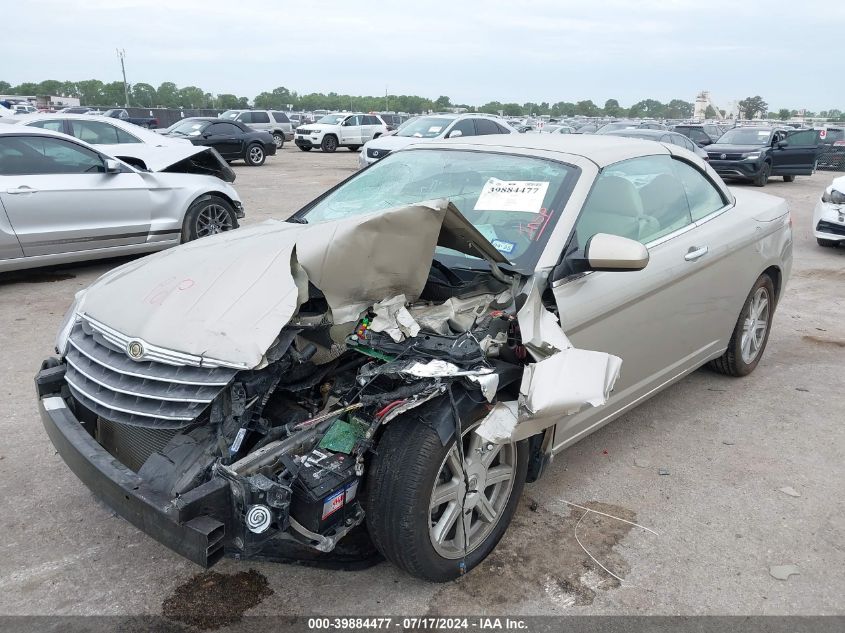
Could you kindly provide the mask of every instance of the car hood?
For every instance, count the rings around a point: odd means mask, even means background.
[[[289,223],[271,220],[257,226],[204,238],[124,265],[99,278],[85,293],[76,310],[123,334],[153,345],[246,368],[261,366],[265,352],[308,297],[309,282],[324,294],[335,325],[356,323],[361,313],[377,302],[403,293],[410,302],[418,298],[426,282],[435,247],[439,245],[477,255],[480,250],[491,259],[506,261],[451,203],[441,200],[313,225]]]
[[[96,149],[136,167],[144,166],[151,172],[177,172],[216,176],[226,182],[235,182],[235,173],[215,149],[202,146],[195,146],[191,142],[164,146],[160,146],[138,143],[115,145],[93,145]]]
[[[316,132],[323,132],[329,130],[334,130],[338,128],[338,125],[322,124],[305,124],[297,128],[297,132],[305,132],[309,133]]]
[[[765,152],[768,146],[752,145],[744,145],[722,144],[713,143],[702,148],[709,153],[711,152],[724,153],[740,153]]]
[[[367,149],[376,149],[389,151],[393,151],[401,149],[413,144],[423,143],[427,141],[440,140],[438,139],[428,139],[393,135],[389,136],[381,136],[377,139],[370,141],[365,145]]]

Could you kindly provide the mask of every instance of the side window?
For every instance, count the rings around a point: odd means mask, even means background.
[[[119,128],[115,127],[115,129],[117,136],[117,142],[120,144],[136,143],[140,143],[141,141],[133,135]]]
[[[476,134],[475,126],[472,119],[462,119],[455,124],[450,133],[456,130],[460,130],[463,136],[475,136]]]
[[[494,121],[487,119],[480,118],[475,120],[475,123],[478,135],[483,135],[496,134],[500,133],[498,127]]]
[[[64,132],[64,120],[54,120],[47,120],[34,122],[26,125],[33,127],[36,127],[62,133]]]
[[[575,226],[579,245],[583,247],[589,238],[598,233],[607,233],[637,240],[645,244],[681,228],[692,222],[684,188],[673,170],[673,160],[667,156],[652,156],[631,159],[606,167],[596,180]]]
[[[500,134],[510,134],[510,130],[503,126],[497,123],[496,125],[498,129]]]
[[[269,123],[270,119],[268,113],[263,111],[254,111],[250,114],[252,115],[251,122],[254,123]]]
[[[377,117],[372,115],[365,115],[364,118],[363,125],[381,125],[381,124]]]
[[[673,160],[673,170],[683,186],[689,206],[692,220],[696,221],[723,207],[725,202],[721,194],[716,188],[706,177],[693,167],[678,160]]]
[[[0,175],[46,174],[67,174],[100,173],[105,171],[100,155],[74,143],[55,138],[38,136],[17,137],[7,136],[0,140]]]
[[[818,134],[816,130],[801,130],[793,133],[788,133],[786,141],[787,140],[790,146],[812,146],[818,144]]]
[[[118,144],[117,128],[111,125],[102,122],[96,121],[70,120],[71,130],[72,135],[77,138],[91,144]]]
[[[344,122],[343,125],[349,127],[356,126],[360,126],[362,117],[357,115],[348,117]]]
[[[285,113],[277,111],[272,111],[272,115],[275,121],[279,123],[290,123],[290,120]]]
[[[689,138],[696,142],[701,141],[711,141],[710,137],[702,130],[697,128],[691,128],[690,131]]]
[[[239,121],[245,124],[249,124],[253,122],[252,115],[254,114],[251,112],[244,112],[237,116],[235,120]]]

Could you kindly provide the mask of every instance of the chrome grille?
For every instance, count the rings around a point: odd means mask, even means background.
[[[202,367],[176,364],[177,353],[155,348],[156,354],[151,354],[147,345],[145,355],[156,360],[133,361],[117,343],[130,339],[110,329],[103,331],[101,324],[83,319],[73,327],[65,358],[67,365],[65,379],[72,394],[81,404],[102,418],[122,424],[142,427],[178,429],[186,427],[198,417],[235,375],[237,369],[220,367]]]

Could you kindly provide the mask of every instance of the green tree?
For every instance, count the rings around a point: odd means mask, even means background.
[[[505,116],[521,116],[525,113],[522,106],[516,103],[508,103],[502,105],[502,109]]]
[[[604,110],[604,114],[611,117],[619,117],[624,114],[624,110],[616,99],[609,99],[605,101]]]
[[[665,116],[666,106],[659,101],[652,99],[645,99],[633,105],[629,110],[629,116],[633,118],[654,117],[661,117]]]
[[[553,104],[551,108],[551,112],[552,116],[568,116],[570,117],[575,115],[577,108],[576,104],[571,102],[558,102]]]
[[[185,108],[201,108],[207,105],[206,93],[201,89],[195,86],[188,86],[180,89],[177,91],[179,105]]]
[[[501,102],[495,101],[491,101],[479,107],[479,112],[493,114],[498,114],[503,110],[503,106]]]
[[[157,101],[160,106],[165,107],[177,107],[180,105],[179,100],[178,88],[174,82],[163,82],[157,89]]]
[[[233,94],[226,93],[217,95],[216,102],[216,107],[223,109],[233,109],[238,108],[238,97]]]
[[[247,97],[238,97],[237,104],[237,108],[240,109],[244,109],[249,107],[249,102]]]
[[[705,118],[709,119],[713,119],[718,118],[718,113],[712,105],[708,104],[705,110]]]
[[[103,105],[101,101],[102,96],[103,84],[100,80],[93,79],[80,81],[76,84],[80,100],[83,105],[90,106]]]
[[[688,118],[692,117],[694,110],[694,103],[678,99],[671,99],[666,106],[665,116],[668,118]]]
[[[440,96],[433,102],[433,108],[438,111],[443,111],[451,107],[451,102],[449,96]]]
[[[778,118],[783,121],[788,120],[790,117],[790,110],[786,108],[782,108],[778,110],[777,114],[777,118]]]
[[[12,90],[13,93],[19,95],[34,95],[38,94],[38,84],[31,82],[26,82],[13,87]]]
[[[11,88],[11,84],[5,81],[0,81],[0,93],[9,93]]]
[[[587,116],[597,116],[601,115],[601,109],[591,100],[578,101],[575,108],[575,114]]]
[[[114,107],[123,106],[125,100],[124,85],[122,81],[115,81],[103,85],[102,88],[99,105]]]
[[[151,108],[157,105],[157,92],[154,86],[147,83],[137,83],[132,86],[131,96],[133,105]]]
[[[758,94],[757,96],[749,97],[738,102],[738,106],[741,116],[746,119],[753,119],[756,115],[766,113],[768,109],[768,104]]]
[[[63,82],[56,80],[46,80],[39,83],[36,94],[41,95],[58,95],[61,91],[63,87]]]

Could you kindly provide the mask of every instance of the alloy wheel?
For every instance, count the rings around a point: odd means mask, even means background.
[[[264,154],[263,149],[257,146],[254,146],[249,149],[249,157],[251,162],[255,164],[259,163],[263,160]]]
[[[741,342],[741,350],[742,360],[747,364],[752,363],[758,356],[764,343],[768,326],[770,311],[770,302],[768,290],[764,287],[760,287],[755,293],[750,303],[748,313],[744,321]]]
[[[219,233],[233,229],[233,224],[230,213],[223,207],[217,204],[210,204],[203,208],[198,214],[196,224],[196,233],[197,237],[202,237]]]
[[[464,456],[464,462],[462,467],[457,445],[453,445],[441,464],[430,498],[429,511],[429,533],[431,544],[441,557],[452,559],[462,558],[482,544],[497,524],[508,502],[517,472],[516,455],[516,444],[498,444],[486,443],[472,428],[464,432],[461,440]]]

